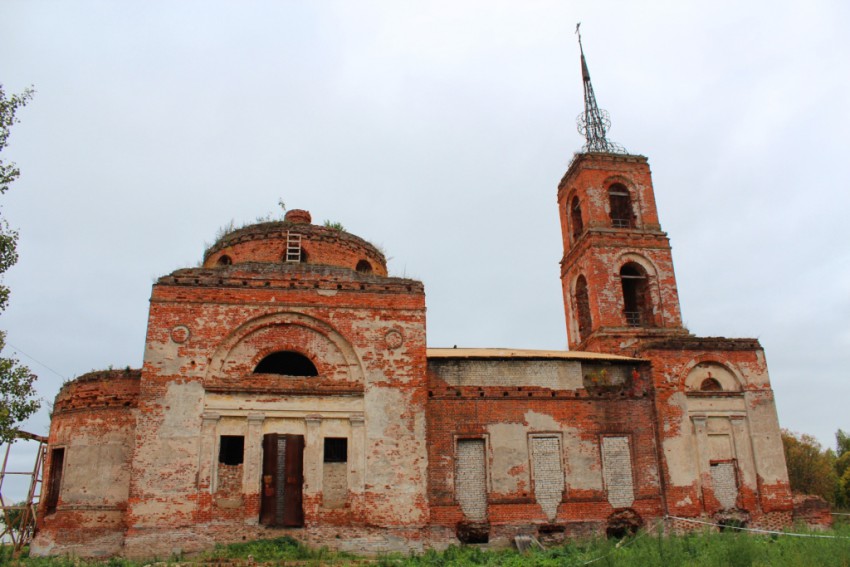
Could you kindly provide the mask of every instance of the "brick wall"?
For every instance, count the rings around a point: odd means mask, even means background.
[[[465,361],[461,367],[444,358],[429,359],[428,439],[429,461],[429,498],[432,524],[452,526],[463,519],[463,513],[456,501],[456,483],[455,442],[458,437],[488,438],[487,458],[490,487],[488,520],[494,530],[515,529],[537,523],[557,523],[594,522],[600,527],[614,510],[604,486],[600,444],[603,436],[627,436],[633,440],[634,508],[645,518],[662,517],[660,474],[657,458],[652,399],[646,389],[648,377],[645,363],[632,361],[619,363],[639,368],[627,387],[589,390],[580,385],[575,389],[564,390],[523,386],[486,386],[486,361]],[[532,455],[536,442],[539,456],[544,446],[552,449],[549,474],[561,481],[538,483]],[[448,374],[464,384],[469,382],[456,373],[459,367],[472,370],[479,364],[475,377],[481,386],[451,386],[439,378]],[[516,376],[533,375],[537,360],[515,361],[510,365]],[[559,444],[561,474],[554,473],[557,461],[553,444]],[[558,363],[572,369],[576,361],[564,360]],[[441,370],[443,364],[451,368],[447,374]],[[541,506],[541,500],[546,503],[546,512]],[[538,486],[543,492],[536,494]]]
[[[558,187],[559,212],[562,228],[564,252],[561,277],[570,349],[583,350],[592,336],[628,329],[628,322],[624,313],[623,293],[620,268],[631,261],[642,266],[647,275],[648,300],[650,304],[645,323],[657,329],[675,333],[681,332],[681,315],[669,241],[659,224],[649,166],[645,157],[627,155],[577,154]],[[612,226],[608,189],[615,183],[626,189],[629,194],[634,217],[630,229],[620,229]],[[586,278],[588,293],[588,305],[591,317],[591,332],[589,336],[580,336],[574,285],[581,274]],[[580,204],[584,230],[577,237],[573,235],[570,208],[576,196]]]

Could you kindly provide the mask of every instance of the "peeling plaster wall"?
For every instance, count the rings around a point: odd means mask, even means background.
[[[126,554],[145,555],[152,549],[189,551],[209,545],[208,540],[189,537],[202,524],[210,537],[224,541],[235,537],[234,529],[258,529],[263,435],[268,433],[304,435],[304,524],[315,529],[345,524],[397,527],[425,525],[428,518],[426,492],[424,295],[418,282],[362,275],[346,269],[296,269],[296,274],[284,265],[279,273],[263,274],[270,285],[207,286],[202,279],[164,277],[154,288],[151,309],[134,463]],[[312,360],[320,373],[318,377],[295,377],[252,373],[256,363],[268,353],[280,350],[299,351]],[[220,491],[218,454],[221,435],[243,435],[245,444],[239,493]],[[323,438],[348,438],[348,462],[335,470],[330,507],[324,501]],[[242,273],[246,282],[258,276],[247,266],[230,266],[221,273]],[[297,289],[280,280],[296,275]]]
[[[502,373],[497,372],[491,385],[486,374],[500,365],[494,360],[463,360],[441,358],[429,360],[428,436],[429,440],[429,495],[432,524],[452,526],[465,517],[457,502],[455,474],[458,443],[464,439],[486,439],[490,487],[487,516],[491,525],[518,528],[528,524],[597,522],[601,526],[614,510],[603,480],[601,448],[605,436],[628,437],[634,449],[629,455],[634,476],[634,509],[647,518],[663,516],[659,467],[657,458],[652,398],[644,395],[647,379],[644,375],[645,363],[636,361],[622,362],[631,378],[627,382],[596,389],[588,389],[581,375],[581,362],[567,360],[561,361],[512,360],[508,365],[512,379],[508,387]],[[540,387],[540,375],[576,377],[553,385],[570,384],[570,389]],[[611,363],[614,373],[618,375],[618,365]],[[557,469],[560,481],[552,479]]]
[[[706,339],[692,338],[653,343],[642,355],[653,360],[658,412],[667,480],[668,509],[672,515],[691,516],[717,513],[730,507],[727,487],[715,489],[716,478],[712,463],[727,461],[733,463],[738,490],[733,508],[746,511],[753,522],[770,521],[770,514],[777,513],[790,517],[792,502],[776,413],[763,354],[757,342],[749,339]],[[723,385],[722,391],[700,391],[699,386],[709,374]]]
[[[46,481],[61,473],[61,483],[56,510],[48,514],[46,499],[42,497],[39,510],[37,536],[32,543],[30,553],[35,556],[71,553],[93,556],[110,556],[121,551],[124,528],[124,511],[127,506],[131,473],[130,469],[137,412],[136,408],[139,389],[139,371],[109,371],[87,374],[65,385],[56,398],[49,439],[49,449],[43,477]],[[64,465],[60,471],[52,461],[53,452],[59,448],[64,451]]]

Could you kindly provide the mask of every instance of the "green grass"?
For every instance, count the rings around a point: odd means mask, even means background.
[[[292,537],[285,536],[279,538],[224,545],[218,545],[212,550],[193,557],[192,561],[209,562],[220,560],[246,559],[250,556],[257,563],[280,563],[288,561],[294,561],[320,564],[349,563],[359,558],[347,553],[331,551],[324,547],[315,549],[303,545]]]
[[[618,542],[603,539],[572,543],[544,550],[521,554],[513,550],[488,551],[475,546],[451,547],[441,553],[431,550],[419,555],[391,554],[369,559],[324,549],[310,549],[289,537],[218,546],[213,550],[187,558],[179,558],[180,563],[204,563],[208,565],[247,562],[250,556],[255,564],[277,565],[286,563],[300,565],[322,565],[371,564],[391,566],[505,566],[576,567],[587,564],[602,567],[621,567],[659,565],[666,567],[786,567],[831,566],[850,567],[850,527],[843,525],[830,532],[814,535],[835,535],[843,539],[806,538],[774,535],[757,535],[733,532],[718,533],[698,533],[682,536],[659,537],[654,533],[643,532],[635,537]],[[153,563],[114,559],[103,562],[84,561],[72,558],[33,558],[11,559],[8,548],[0,548],[0,565],[19,565],[23,567],[85,567],[99,565],[111,567],[140,567]],[[171,565],[179,561],[172,558]]]

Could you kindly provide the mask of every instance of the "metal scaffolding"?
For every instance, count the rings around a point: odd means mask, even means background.
[[[13,553],[16,557],[23,548],[29,544],[35,534],[36,516],[42,481],[42,468],[46,453],[47,437],[42,436],[18,430],[15,440],[6,445],[0,473],[0,508],[2,512],[3,530],[0,536],[0,542],[11,544],[13,548]],[[18,441],[32,441],[38,443],[35,462],[31,470],[25,471],[12,471],[7,469],[12,448]],[[30,480],[26,498],[23,502],[8,502],[4,489],[4,485],[7,475],[28,476]]]

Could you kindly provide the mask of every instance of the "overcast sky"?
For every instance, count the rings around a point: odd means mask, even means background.
[[[392,274],[422,279],[427,293],[429,346],[566,348],[566,335],[558,265],[562,252],[555,188],[582,140],[574,124],[583,104],[575,25],[579,20],[598,103],[613,117],[609,138],[650,160],[661,223],[671,238],[684,320],[691,332],[705,336],[758,337],[765,348],[782,427],[813,434],[832,447],[836,428],[850,429],[850,190],[844,173],[850,140],[850,4],[843,1],[498,2],[232,1],[56,2],[1,0],[0,5],[0,80],[10,94],[33,84],[38,95],[20,114],[4,158],[17,161],[23,176],[1,200],[3,216],[20,231],[20,261],[5,277],[13,295],[0,327],[8,331],[6,355],[14,352],[39,375],[38,390],[51,402],[62,382],[92,369],[141,365],[151,284],[157,277],[198,262],[220,226],[282,212],[276,203],[312,211],[314,222],[333,220],[386,250]],[[48,422],[44,411],[26,427],[46,434]]]

